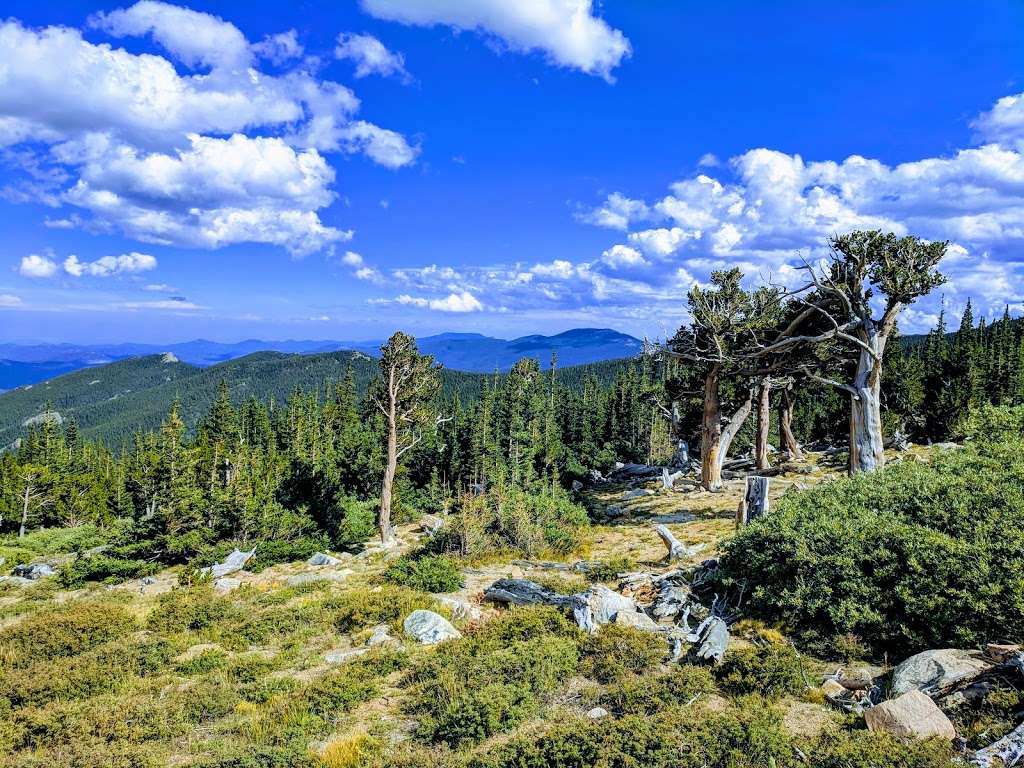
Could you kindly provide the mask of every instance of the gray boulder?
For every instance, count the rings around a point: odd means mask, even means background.
[[[366,647],[376,647],[376,646],[392,644],[398,641],[390,635],[388,625],[382,624],[374,628],[373,632],[366,642]]]
[[[12,571],[11,575],[31,580],[37,580],[46,577],[54,576],[56,572],[54,568],[48,564],[44,563],[34,563],[32,564],[20,564],[15,566]]]
[[[238,579],[230,577],[222,577],[215,580],[213,584],[215,590],[220,593],[226,593],[235,590],[241,585],[241,581]]]
[[[342,649],[331,651],[325,654],[324,658],[327,663],[334,665],[343,664],[368,652],[370,648],[365,648],[347,649]]]
[[[433,645],[448,639],[456,639],[462,636],[444,617],[432,611],[422,609],[418,609],[409,614],[403,624],[405,632],[423,645]]]
[[[618,625],[629,626],[639,630],[648,631],[657,631],[661,629],[658,624],[645,613],[638,611],[627,611],[623,610],[618,612],[615,617],[614,623]]]
[[[459,620],[467,620],[476,621],[480,619],[482,614],[479,608],[475,605],[466,601],[444,595],[435,595],[435,599],[442,605],[450,610],[454,619]]]
[[[310,557],[307,561],[307,565],[314,566],[332,566],[340,564],[341,560],[325,553],[317,552]]]
[[[910,657],[897,666],[893,674],[890,695],[896,697],[913,690],[918,690],[928,693],[945,687],[960,680],[976,676],[992,667],[992,663],[985,660],[980,652],[956,649],[937,649],[923,652]]]
[[[648,489],[640,488],[627,491],[623,495],[623,500],[630,500],[654,495],[654,492]]]

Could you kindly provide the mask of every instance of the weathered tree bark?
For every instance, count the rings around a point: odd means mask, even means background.
[[[868,347],[861,349],[852,387],[849,438],[849,474],[873,471],[882,467],[885,462],[881,412],[881,388],[882,360],[888,332],[878,328],[872,321],[866,320],[858,331],[859,338]]]
[[[26,481],[26,484],[23,497],[23,506],[20,526],[18,538],[24,538],[26,532],[26,528],[32,491],[32,486],[30,482]]]
[[[732,441],[752,411],[752,393],[748,392],[747,399],[723,427],[719,394],[721,371],[721,365],[713,365],[705,378],[704,403],[701,437],[701,486],[706,490],[712,491],[719,490],[722,484],[721,473]]]
[[[391,524],[391,511],[394,479],[397,468],[398,442],[394,399],[392,399],[388,420],[388,435],[386,451],[386,459],[384,471],[378,520],[379,531],[382,543],[387,544],[395,539],[394,530]]]
[[[791,389],[792,384],[782,389],[779,406],[779,427],[781,448],[787,452],[791,461],[803,461],[803,454],[792,430],[792,420],[795,407]]]
[[[977,768],[993,768],[997,765],[1002,766],[1016,766],[1024,756],[1024,723],[1005,736],[987,747],[976,752],[971,761]]]
[[[766,514],[769,506],[768,494],[769,488],[769,478],[759,476],[747,476],[746,481],[746,487],[744,496],[739,505],[737,512],[737,525],[741,527]]]
[[[763,377],[759,383],[758,390],[757,429],[755,447],[755,458],[756,468],[761,470],[771,467],[768,451],[768,445],[770,425],[770,396],[772,383],[770,377]]]
[[[668,550],[667,557],[670,562],[676,560],[685,559],[704,549],[704,545],[696,545],[688,547],[678,540],[665,525],[659,524],[654,526],[655,531],[662,540]]]

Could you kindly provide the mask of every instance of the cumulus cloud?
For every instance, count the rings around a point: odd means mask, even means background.
[[[431,299],[405,294],[398,296],[394,301],[401,305],[452,313],[463,313],[479,311],[483,311],[483,306],[479,300],[469,292],[465,290],[457,293],[452,291],[447,297]]]
[[[31,254],[22,258],[19,267],[19,274],[25,277],[32,278],[48,278],[54,276],[58,270],[58,266],[56,262],[50,258],[36,254]]]
[[[647,262],[639,251],[634,248],[620,244],[616,244],[602,253],[602,261],[609,266],[614,269],[626,267],[646,265]]]
[[[378,18],[419,26],[444,25],[457,30],[471,30],[481,32],[510,50],[521,52],[541,51],[555,65],[575,69],[613,81],[612,72],[631,52],[631,44],[623,33],[595,15],[592,0],[475,0],[469,3],[462,0],[362,0],[363,9]]]
[[[1024,243],[1024,149],[1020,144],[1024,95],[1003,98],[973,124],[987,143],[950,154],[891,165],[855,154],[841,161],[808,161],[799,155],[758,147],[734,158],[714,177],[705,172],[675,182],[664,197],[651,201],[631,200],[617,192],[579,219],[626,232],[626,241],[608,248],[590,270],[600,265],[615,266],[632,248],[651,262],[651,271],[630,276],[659,291],[673,268],[701,282],[714,270],[736,265],[742,267],[751,280],[793,281],[800,259],[820,254],[829,235],[856,229],[878,229],[954,243],[941,268],[950,279],[942,291],[948,300],[961,305],[971,295],[990,313],[1024,300],[1024,263],[1017,254]],[[904,320],[914,331],[934,313],[941,296],[929,297]]]
[[[75,277],[85,275],[97,277],[106,277],[137,273],[151,270],[157,268],[157,259],[150,255],[136,252],[132,252],[118,256],[106,256],[92,262],[81,262],[76,255],[69,255],[63,263],[63,268],[66,273]]]
[[[355,65],[355,78],[362,78],[375,74],[385,77],[395,77],[405,82],[411,82],[411,76],[406,70],[403,54],[390,50],[376,38],[368,34],[341,33],[338,37],[334,56],[341,60],[351,60]]]
[[[324,153],[361,153],[390,169],[413,163],[418,152],[401,134],[355,118],[361,103],[352,91],[339,83],[319,79],[303,61],[276,75],[260,70],[263,59],[283,65],[303,52],[293,30],[251,44],[235,25],[216,16],[165,3],[143,0],[131,6],[92,17],[91,32],[119,38],[149,36],[163,54],[135,54],[114,45],[90,42],[80,30],[66,27],[30,28],[13,19],[0,22],[0,145],[19,176],[3,190],[7,199],[34,199],[56,207],[70,205],[89,215],[52,218],[53,226],[116,229],[142,241],[214,248],[238,242],[271,243],[300,255],[346,240],[349,233],[321,222],[319,211],[332,202],[334,175]]]

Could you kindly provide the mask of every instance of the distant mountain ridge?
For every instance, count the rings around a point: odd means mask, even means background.
[[[207,367],[259,352],[276,352],[292,354],[317,354],[355,350],[375,357],[383,341],[290,340],[281,341],[245,340],[233,344],[199,339],[186,342],[162,345],[130,343],[99,345],[0,343],[0,391],[47,380],[57,375],[125,359],[169,352],[183,362],[196,366]],[[444,333],[418,339],[420,351],[433,356],[447,368],[471,372],[507,371],[519,358],[528,357],[536,358],[546,369],[554,353],[560,366],[571,366],[636,355],[641,351],[642,342],[634,337],[609,329],[579,328],[550,336],[532,335],[506,340],[475,333]]]

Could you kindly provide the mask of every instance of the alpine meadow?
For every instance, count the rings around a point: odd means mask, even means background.
[[[300,4],[141,0],[9,1],[0,20],[0,277],[0,767],[39,768],[1008,768],[1024,764],[1024,96],[1024,7],[1012,0],[848,5],[527,0],[311,0]]]

